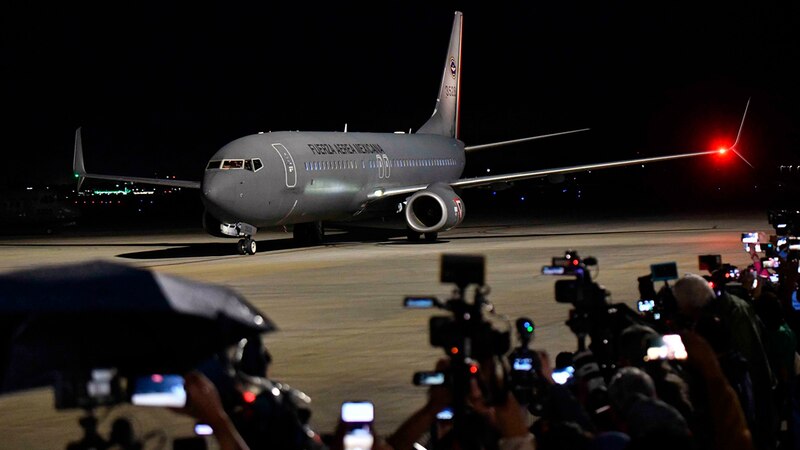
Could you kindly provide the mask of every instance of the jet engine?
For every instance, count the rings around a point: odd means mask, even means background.
[[[435,183],[422,190],[418,191],[408,198],[405,214],[407,223],[412,230],[421,233],[435,233],[441,231],[446,231],[460,224],[464,220],[465,210],[463,201],[450,186],[444,183]]]

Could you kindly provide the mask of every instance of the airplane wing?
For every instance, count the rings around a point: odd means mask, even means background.
[[[590,130],[590,128],[584,128],[575,130],[553,133],[542,135],[518,139],[497,142],[464,147],[466,152],[508,145],[531,141],[546,138],[571,134]]]
[[[449,182],[449,186],[460,188],[469,188],[503,182],[510,182],[544,177],[552,175],[604,169],[657,162],[685,158],[707,155],[725,153],[720,150],[715,150],[657,157],[643,158],[612,162],[588,164],[583,165],[505,174],[461,179]],[[373,200],[394,195],[409,194],[426,188],[427,184],[394,188],[379,189],[368,195],[368,199]]]
[[[185,188],[199,189],[202,184],[198,181],[192,181],[168,179],[122,176],[118,175],[91,174],[86,172],[84,164],[81,133],[80,126],[75,133],[75,141],[73,165],[73,171],[78,181],[78,185],[77,190],[79,190],[83,182],[86,178],[120,181],[125,181],[148,184],[162,185]]]

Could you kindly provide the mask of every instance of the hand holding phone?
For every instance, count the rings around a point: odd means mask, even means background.
[[[343,446],[344,450],[370,450],[374,442],[374,437],[372,431],[372,424],[374,420],[374,407],[371,402],[363,401],[343,402],[341,409],[341,419],[345,428],[345,432],[343,440]]]
[[[647,349],[647,353],[644,357],[644,361],[663,360],[684,360],[689,356],[679,334],[669,334],[661,337],[660,342],[655,342]]]

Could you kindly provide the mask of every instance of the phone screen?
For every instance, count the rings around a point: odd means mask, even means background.
[[[182,376],[178,375],[171,375],[154,374],[137,378],[134,382],[134,389],[131,399],[131,403],[135,405],[142,406],[172,407],[179,408],[184,407],[186,403],[186,392],[184,388],[184,380]]]
[[[374,442],[374,438],[371,429],[371,425],[374,419],[374,407],[371,402],[361,401],[355,402],[346,402],[342,404],[341,413],[341,418],[346,427],[343,444],[345,450],[367,450],[371,449]]]
[[[679,335],[675,334],[663,335],[660,341],[655,343],[647,349],[647,353],[644,357],[645,361],[672,359],[685,360],[688,356],[686,349]]]
[[[574,366],[568,366],[563,368],[554,370],[552,373],[552,378],[554,382],[561,385],[565,384],[573,377],[574,373]]]
[[[654,310],[655,305],[655,301],[653,300],[639,300],[637,303],[637,307],[640,313],[641,312],[649,312]]]
[[[438,412],[436,418],[439,420],[445,421],[448,420],[452,420],[454,416],[453,410],[450,408],[445,408]]]
[[[446,374],[443,372],[416,372],[413,377],[413,384],[417,386],[436,386],[444,384],[446,380]]]
[[[758,233],[756,232],[748,232],[746,233],[742,233],[741,237],[741,241],[742,243],[755,244],[759,242]]]
[[[374,405],[370,402],[360,401],[358,402],[346,402],[342,404],[341,413],[341,418],[343,422],[350,423],[371,423],[374,419]]]
[[[671,263],[651,264],[651,278],[653,282],[662,281],[666,281],[673,280],[678,278],[677,266],[675,262],[669,262]]]
[[[528,357],[524,357],[522,358],[515,358],[513,362],[513,370],[520,371],[528,371],[532,370],[533,366],[533,362],[532,358]]]

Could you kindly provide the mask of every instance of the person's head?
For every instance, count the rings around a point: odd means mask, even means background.
[[[763,292],[754,302],[755,311],[764,324],[766,329],[771,331],[776,330],[784,323],[784,319],[780,301],[774,293],[770,292]]]
[[[237,371],[253,377],[267,377],[267,372],[272,359],[270,354],[264,346],[260,338],[256,336],[248,339],[241,340],[237,348],[233,359],[234,365]]]
[[[622,415],[631,407],[633,403],[645,398],[655,398],[656,394],[655,386],[652,379],[647,373],[640,369],[635,367],[622,367],[611,379],[609,389],[609,400],[613,408]]]
[[[644,357],[646,353],[647,343],[652,339],[658,337],[658,333],[651,327],[636,324],[629,326],[622,331],[617,342],[617,347],[618,361],[621,366],[642,366],[644,362]]]
[[[698,275],[694,274],[687,274],[677,281],[672,288],[679,313],[692,319],[698,318],[703,310],[716,296],[713,290],[705,279]]]

